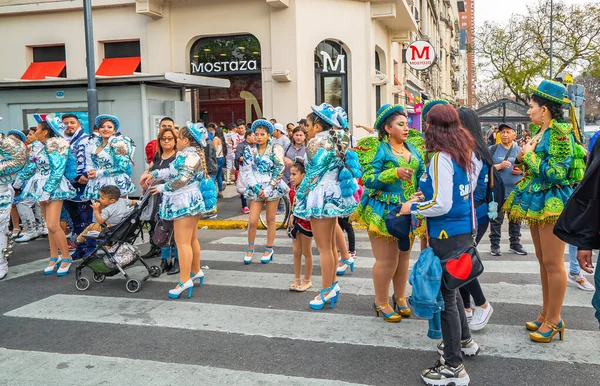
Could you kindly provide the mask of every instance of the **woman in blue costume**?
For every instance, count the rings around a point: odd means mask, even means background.
[[[273,245],[276,229],[276,213],[279,201],[290,190],[283,180],[284,168],[284,150],[282,146],[272,142],[271,137],[275,127],[268,121],[263,119],[258,119],[252,125],[252,130],[255,134],[257,141],[256,145],[244,147],[243,162],[240,168],[240,177],[247,186],[244,192],[245,198],[251,202],[248,229],[248,244],[244,260],[244,264],[250,264],[254,253],[254,245],[260,213],[266,205],[267,227],[267,243],[260,263],[266,264],[273,260],[274,254]]]
[[[355,153],[349,150],[349,136],[342,130],[334,130],[339,124],[334,107],[325,103],[319,106],[312,106],[313,113],[307,116],[308,131],[310,139],[307,146],[306,154],[308,162],[305,177],[297,191],[294,217],[310,220],[316,245],[319,251],[323,288],[317,297],[310,302],[310,307],[319,310],[328,302],[332,308],[338,298],[340,289],[336,282],[337,250],[335,239],[337,218],[350,216],[357,207],[353,195],[358,188],[355,178],[360,177],[360,167]]]
[[[38,124],[36,133],[37,140],[44,144],[32,157],[33,162],[24,169],[20,176],[22,181],[27,181],[22,188],[21,199],[39,201],[47,225],[50,250],[50,261],[43,274],[52,274],[57,266],[57,276],[66,276],[70,270],[72,259],[66,257],[70,256],[65,234],[60,225],[60,216],[64,200],[74,197],[76,193],[72,186],[64,175],[70,150],[68,141],[63,138],[64,124],[56,117],[47,117],[45,121]],[[59,249],[63,260],[58,260]],[[21,186],[15,186],[17,190]]]
[[[565,123],[562,106],[571,102],[565,95],[566,89],[561,83],[545,80],[536,88],[530,87],[531,95],[528,113],[534,126],[532,130],[533,139],[523,146],[517,158],[526,166],[523,178],[506,201],[505,208],[509,218],[515,222],[525,221],[529,224],[536,255],[540,264],[543,297],[542,310],[536,320],[526,323],[526,328],[531,331],[530,339],[537,342],[550,342],[553,336],[558,333],[562,341],[565,325],[561,317],[561,310],[566,290],[566,275],[564,265],[564,257],[565,243],[553,234],[553,228],[573,190],[572,186],[580,181],[584,171],[584,150],[575,143],[572,124]]]
[[[104,114],[97,117],[95,121],[96,128],[98,126],[99,138],[90,138],[88,146],[88,151],[90,152],[91,164],[87,164],[87,169],[89,181],[85,189],[83,196],[85,200],[95,200],[99,199],[100,190],[103,186],[112,185],[118,186],[123,197],[135,191],[135,187],[132,183],[129,175],[131,168],[131,161],[130,157],[131,149],[131,144],[128,140],[121,136],[115,135],[119,132],[120,122],[116,116]]]
[[[6,252],[8,246],[8,242],[10,213],[14,197],[14,191],[11,185],[15,180],[19,172],[25,166],[27,158],[26,148],[24,143],[26,139],[25,135],[21,131],[13,130],[9,130],[6,137],[0,140],[0,280],[4,279],[8,272],[8,266]]]
[[[194,280],[198,279],[201,286],[205,277],[200,264],[200,245],[198,240],[197,225],[200,215],[215,210],[217,203],[217,192],[213,180],[208,176],[204,150],[208,133],[202,125],[188,122],[187,127],[180,129],[177,144],[178,151],[175,161],[170,164],[169,168],[153,170],[141,180],[142,185],[151,183],[153,179],[158,179],[164,182],[151,188],[154,194],[162,194],[159,216],[161,219],[173,221],[175,243],[177,247],[180,269],[178,285],[167,293],[170,298],[178,298],[183,291],[188,290],[188,298],[192,296]]]
[[[364,192],[357,210],[357,217],[367,228],[374,256],[376,260],[372,270],[375,293],[374,309],[377,315],[382,314],[386,322],[400,322],[403,316],[410,317],[410,310],[406,302],[406,289],[410,256],[410,244],[407,250],[400,250],[397,239],[388,233],[385,223],[385,219],[388,213],[397,206],[410,200],[416,192],[417,183],[424,171],[424,164],[418,150],[406,142],[408,135],[408,122],[403,106],[387,104],[381,107],[378,112],[374,127],[379,132],[379,138],[367,137],[358,142],[357,151],[364,173],[362,177]],[[391,306],[389,302],[389,292],[390,282],[393,282],[394,294]]]

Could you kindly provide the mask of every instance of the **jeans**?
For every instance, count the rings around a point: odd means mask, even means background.
[[[595,271],[594,276],[594,282],[596,290],[595,291],[592,300],[592,304],[596,311],[595,316],[600,323],[600,270],[597,266],[597,262]]]
[[[349,252],[354,252],[356,251],[355,246],[355,235],[354,230],[350,221],[349,222],[349,217],[341,218],[342,217],[338,218],[338,223],[342,229],[342,230],[346,232],[348,236],[349,250]]]
[[[175,245],[167,247],[165,247],[161,248],[161,259],[168,259],[171,257],[172,253],[172,249],[174,249],[174,259],[177,260],[178,258],[178,253],[177,249]]]
[[[490,242],[492,248],[499,248],[501,236],[501,227],[505,216],[504,212],[500,211],[497,218],[490,221]],[[521,245],[520,239],[521,235],[521,228],[520,224],[509,221],[509,232],[510,246],[517,246]]]
[[[568,243],[569,261],[569,266],[570,264],[569,272],[570,274],[577,275],[581,272],[581,267],[580,269],[579,263],[577,259],[577,252],[578,250],[576,246],[569,244]]]
[[[217,166],[216,181],[219,194],[223,191],[223,171],[225,163],[225,158],[223,157],[218,157],[217,160]]]
[[[456,367],[462,364],[461,347],[461,340],[469,339],[471,336],[465,313],[463,302],[457,290],[448,290],[442,282],[441,289],[444,302],[444,309],[441,313],[441,319],[442,337],[444,345],[444,358],[450,367]],[[430,238],[430,245],[436,255],[441,259],[454,250],[461,249],[472,243],[472,238],[471,234],[464,234],[451,237],[447,239],[440,239]]]
[[[243,194],[241,196],[240,194],[242,208],[248,207],[247,201]]]
[[[471,308],[471,297],[473,297],[474,302],[477,307],[481,306],[486,303],[486,299],[484,295],[480,284],[477,278],[470,282],[459,289],[463,302],[465,309]],[[476,240],[475,240],[477,245],[483,237],[488,227],[489,222],[485,222],[478,225]]]
[[[63,203],[63,208],[67,211],[72,222],[74,232],[78,235],[82,233],[86,227],[92,223],[93,216],[93,212],[89,201],[83,202],[77,202],[65,200]],[[74,253],[73,252],[74,257],[84,257],[95,245],[95,240],[87,240],[87,241],[78,245]]]

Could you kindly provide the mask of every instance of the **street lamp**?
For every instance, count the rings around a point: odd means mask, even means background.
[[[549,60],[550,68],[549,73],[551,81],[553,78],[552,61],[553,63],[553,0],[550,0],[550,51],[550,55]]]
[[[90,127],[90,133],[93,132],[93,127],[95,120],[98,115],[98,96],[96,87],[95,68],[94,40],[93,35],[93,25],[91,4],[91,0],[83,0],[84,20],[85,30],[86,52],[87,77],[88,83],[87,97],[88,109],[88,120]]]

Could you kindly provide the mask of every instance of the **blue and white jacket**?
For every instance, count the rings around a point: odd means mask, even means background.
[[[81,176],[85,176],[87,179],[87,162],[86,151],[90,136],[84,132],[83,128],[79,128],[70,139],[69,145],[72,153],[75,157],[77,161],[77,176],[73,179],[69,181],[75,190],[76,194],[71,201],[81,202],[85,201],[82,196],[85,189],[86,185],[78,182]]]

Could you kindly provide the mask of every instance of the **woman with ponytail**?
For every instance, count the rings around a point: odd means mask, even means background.
[[[187,127],[180,129],[177,144],[178,151],[175,161],[171,163],[169,168],[154,170],[142,178],[141,185],[150,184],[153,179],[159,179],[165,182],[151,188],[154,194],[163,193],[159,213],[160,219],[173,221],[175,243],[177,247],[180,270],[180,279],[178,285],[168,293],[170,298],[178,298],[183,291],[188,290],[188,299],[192,294],[195,280],[199,280],[199,286],[203,284],[204,274],[200,267],[200,246],[197,233],[197,225],[199,218],[202,213],[210,212],[216,209],[217,199],[216,187],[212,179],[208,176],[206,162],[203,148],[209,135],[203,125],[188,122]]]
[[[356,208],[356,202],[353,197],[358,187],[356,180],[360,175],[360,168],[356,154],[347,150],[349,146],[349,137],[345,131],[334,129],[340,126],[335,108],[329,104],[325,103],[319,106],[312,106],[313,112],[307,116],[308,129],[310,140],[307,146],[306,154],[308,161],[305,178],[297,190],[294,217],[310,220],[316,245],[319,251],[323,288],[317,297],[310,302],[310,307],[319,311],[328,302],[332,308],[337,300],[340,288],[335,279],[337,262],[336,232],[337,218],[350,216]]]

